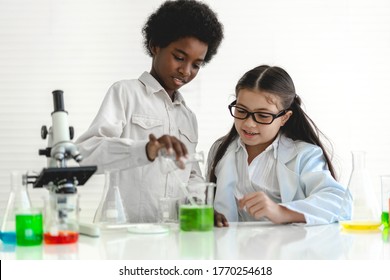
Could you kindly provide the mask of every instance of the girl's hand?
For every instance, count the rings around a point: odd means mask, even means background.
[[[185,144],[180,141],[180,140],[173,136],[168,135],[164,135],[157,139],[154,135],[155,134],[150,134],[149,137],[149,141],[146,145],[146,152],[147,158],[151,161],[155,161],[153,160],[157,157],[159,149],[165,148],[169,154],[175,153],[176,157],[176,160],[180,160],[180,158],[188,156],[188,152],[186,147]]]
[[[223,214],[220,213],[215,210],[214,211],[214,223],[216,227],[227,227],[229,226],[228,222],[226,218]]]
[[[271,222],[278,224],[296,222],[306,222],[303,214],[290,210],[287,208],[276,203],[271,199],[263,192],[256,192],[245,195],[242,199],[239,200],[239,206],[242,210],[246,206],[246,211],[252,216],[257,219],[264,217],[268,218]]]

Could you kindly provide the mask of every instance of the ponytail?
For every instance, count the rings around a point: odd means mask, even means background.
[[[229,145],[237,138],[238,134],[234,124],[228,134],[218,140],[222,140],[222,142],[217,149],[216,153],[215,154],[214,159],[212,162],[210,171],[209,176],[209,181],[215,183],[217,182],[217,178],[215,174],[215,170],[217,165],[224,155]]]
[[[327,141],[331,149],[332,147],[331,143],[329,140],[319,129],[307,114],[303,110],[301,106],[301,98],[296,94],[295,97],[290,107],[293,113],[289,119],[286,123],[281,129],[284,135],[294,140],[299,140],[319,146],[323,150],[324,156],[330,172],[332,176],[336,179],[336,175],[329,153],[320,139],[321,137]]]

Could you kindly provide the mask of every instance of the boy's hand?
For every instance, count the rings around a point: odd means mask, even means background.
[[[146,153],[147,157],[150,161],[154,161],[158,154],[158,152],[161,148],[165,148],[169,154],[175,153],[176,157],[176,161],[183,157],[187,157],[188,153],[186,146],[180,140],[173,136],[168,135],[164,135],[157,139],[154,135],[155,134],[150,134],[149,137],[149,141],[146,146]]]
[[[220,213],[215,210],[214,211],[214,225],[217,227],[228,227],[229,225],[227,220],[225,216],[224,215]]]

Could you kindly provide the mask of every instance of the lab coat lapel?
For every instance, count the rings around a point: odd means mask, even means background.
[[[295,158],[297,154],[297,150],[294,142],[290,139],[282,135],[279,142],[276,175],[279,181],[279,186],[281,194],[281,198],[282,202],[288,202],[293,200],[298,190],[299,185],[299,174],[297,174],[292,170],[287,167],[288,162],[289,162]]]
[[[235,162],[235,149],[236,145],[234,144],[229,146],[227,150],[225,155],[217,165],[216,170],[216,174],[218,174],[218,185],[223,187],[217,187],[216,191],[216,195],[219,199],[214,202],[215,209],[219,212],[224,214],[226,218],[230,221],[238,221],[238,212],[235,199],[234,192],[237,182],[237,172]]]

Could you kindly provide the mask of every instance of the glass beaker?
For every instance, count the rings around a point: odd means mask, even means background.
[[[27,185],[26,176],[21,172],[15,171],[11,171],[11,188],[5,212],[3,218],[1,229],[1,239],[3,243],[8,244],[16,244],[16,211],[22,210],[26,210],[31,209],[31,203],[29,195],[27,189]]]
[[[198,162],[199,163],[203,163],[204,161],[204,154],[202,151],[188,155],[188,157],[183,157],[179,159],[181,160],[176,160],[176,156],[175,153],[169,154],[168,154],[166,149],[165,148],[158,150],[158,158],[160,166],[160,169],[163,174],[166,174],[176,170],[186,165]]]
[[[78,241],[79,233],[79,195],[76,193],[61,193],[49,192],[49,200],[45,206],[45,227],[44,240],[45,244],[70,244]]]
[[[186,187],[187,193],[187,197],[180,202],[179,215],[180,229],[184,231],[209,231],[213,229],[214,225],[214,208],[213,208],[215,184],[207,182],[202,183],[201,182],[197,183],[189,183]]]
[[[345,229],[360,230],[373,230],[378,228],[381,224],[379,206],[375,198],[374,191],[371,182],[369,170],[365,166],[365,151],[352,151],[353,164],[347,190],[345,194],[343,204],[342,202],[342,207],[352,202],[352,212],[351,216],[348,220],[341,216],[339,217],[340,223]]]
[[[388,228],[389,226],[389,220],[390,200],[390,175],[385,175],[387,176],[381,176],[381,199],[382,209],[381,220],[384,227],[384,228]]]
[[[158,216],[158,222],[168,224],[172,223],[176,223],[178,222],[178,218],[179,206],[180,198],[178,197],[163,197],[159,199],[159,206],[158,211],[159,209]]]
[[[28,209],[18,209],[15,211],[16,215],[16,242],[18,246],[28,246],[41,245],[43,238],[43,222],[42,213],[41,209],[33,208]]]
[[[120,171],[116,169],[114,170],[105,171],[105,183],[103,192],[102,197],[97,210],[95,214],[93,222],[102,226],[109,225],[124,224],[128,222],[126,211],[120,192],[119,184],[120,182]]]

